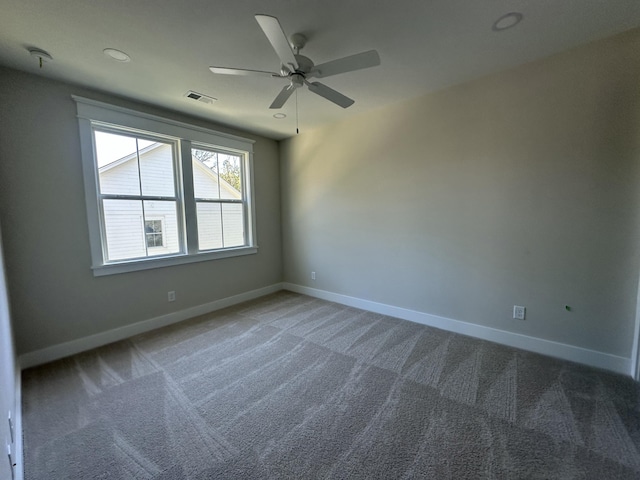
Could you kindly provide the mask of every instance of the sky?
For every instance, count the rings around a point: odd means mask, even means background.
[[[136,152],[136,138],[110,133],[95,131],[96,150],[98,166],[100,168],[112,162],[130,154]],[[137,139],[138,145],[138,149],[140,150],[154,143],[154,142],[141,139]]]

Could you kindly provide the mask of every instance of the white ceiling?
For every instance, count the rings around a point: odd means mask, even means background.
[[[283,80],[215,75],[208,71],[210,65],[278,71],[280,62],[254,18],[256,12],[276,16],[287,34],[302,33],[310,39],[302,52],[317,64],[375,48],[380,54],[382,66],[323,79],[323,83],[356,100],[355,105],[345,110],[304,89],[298,93],[300,131],[498,71],[640,26],[640,0],[217,0],[0,0],[0,64],[52,78],[63,80],[183,112],[278,139],[295,135],[295,95],[281,110],[288,118],[279,121],[268,107],[283,86]],[[522,12],[524,20],[512,29],[497,33],[492,30],[492,23],[506,12]],[[35,47],[48,51],[55,59],[40,69],[26,48]],[[132,59],[130,63],[118,63],[101,53],[109,47],[126,51]],[[182,96],[190,89],[219,99],[214,105],[205,105]]]

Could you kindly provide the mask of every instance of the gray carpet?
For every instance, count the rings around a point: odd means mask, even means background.
[[[23,373],[24,438],[26,479],[385,479],[431,478],[436,479],[640,479],[640,387],[629,379],[594,369],[287,292],[282,292],[30,370]]]

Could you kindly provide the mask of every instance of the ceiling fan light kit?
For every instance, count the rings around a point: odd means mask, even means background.
[[[289,80],[289,84],[284,86],[272,103],[269,109],[281,109],[296,89],[306,85],[309,91],[322,97],[341,107],[346,108],[353,104],[354,100],[317,81],[309,82],[313,77],[322,78],[380,65],[380,57],[376,50],[372,50],[349,56],[319,65],[314,65],[313,61],[299,52],[305,45],[307,40],[305,36],[299,33],[292,34],[290,42],[276,17],[258,14],[254,16],[281,62],[280,73],[245,69],[211,66],[210,71],[215,74],[246,76],[262,76]]]

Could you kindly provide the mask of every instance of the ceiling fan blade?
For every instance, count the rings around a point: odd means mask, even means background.
[[[279,73],[262,71],[253,70],[245,69],[241,69],[221,67],[210,66],[209,68],[212,73],[219,74],[231,75],[250,76],[258,76],[279,77],[283,77]]]
[[[298,64],[295,58],[294,53],[284,32],[277,18],[272,16],[258,14],[254,16],[280,59],[283,65],[290,67],[294,70],[298,69]]]
[[[360,53],[338,59],[314,66],[308,77],[324,78],[330,76],[353,71],[372,67],[380,65],[380,57],[376,50],[369,51]]]
[[[284,87],[277,96],[272,103],[269,108],[272,109],[277,109],[281,108],[292,94],[295,90],[297,88],[290,84]]]
[[[342,94],[321,83],[317,82],[305,82],[311,92],[321,96],[330,101],[344,108],[351,106],[354,102],[354,100],[349,98]]]

